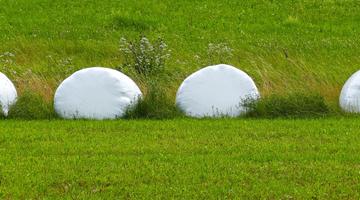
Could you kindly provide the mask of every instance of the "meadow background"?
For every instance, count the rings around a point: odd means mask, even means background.
[[[110,0],[100,1],[87,1],[7,0],[0,0],[0,70],[8,75],[15,83],[20,92],[26,89],[39,93],[50,102],[53,97],[54,91],[60,82],[69,75],[79,69],[92,66],[119,68],[124,61],[119,48],[119,42],[121,37],[136,41],[142,34],[152,40],[162,37],[171,50],[171,56],[165,65],[171,76],[170,80],[165,79],[169,94],[174,98],[176,90],[185,77],[198,69],[211,64],[225,63],[233,65],[243,70],[253,77],[262,95],[287,93],[297,91],[320,93],[333,107],[337,107],[338,97],[342,86],[349,76],[360,68],[359,48],[360,18],[360,1],[314,0],[286,0],[282,1],[260,0],[239,1],[229,0],[220,2],[211,0],[201,1],[171,1],[114,1]],[[222,44],[231,49],[231,55],[226,57],[208,52],[211,44]],[[121,69],[136,81],[136,77],[131,69]]]

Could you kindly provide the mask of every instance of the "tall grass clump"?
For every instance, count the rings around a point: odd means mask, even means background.
[[[128,42],[125,38],[121,38],[120,43],[120,50],[123,55],[124,61],[123,66],[126,67],[133,68],[137,74],[144,76],[146,78],[150,76],[157,75],[163,72],[165,68],[165,64],[166,60],[170,57],[170,51],[166,43],[160,38],[153,43],[150,42],[149,39],[143,36],[138,40]]]
[[[0,119],[5,119],[5,114],[3,112],[2,106],[0,103]]]
[[[324,99],[321,95],[317,94],[292,93],[285,95],[278,95],[274,94],[254,101],[244,101],[243,105],[247,108],[248,112],[246,115],[248,117],[254,117],[277,118],[281,117],[288,118],[304,118],[323,117],[329,114],[329,108]]]
[[[129,119],[143,118],[150,119],[163,119],[170,118],[179,117],[183,114],[176,107],[171,99],[162,88],[162,87],[152,82],[149,86],[148,84],[147,92],[143,98],[138,101],[136,105],[128,108],[125,114],[124,118]]]
[[[56,115],[53,108],[53,104],[45,101],[43,97],[41,95],[37,94],[32,91],[28,90],[25,90],[18,98],[16,103],[12,106],[10,108],[8,117],[14,119],[23,119],[27,120],[42,119],[51,119],[56,117]]]
[[[120,50],[124,58],[124,62],[122,67],[126,67],[134,72],[139,82],[143,83],[144,94],[143,98],[139,99],[136,105],[128,108],[124,117],[132,119],[141,118],[157,119],[172,118],[179,116],[180,114],[168,92],[167,83],[171,78],[169,74],[165,71],[166,62],[170,56],[170,51],[165,42],[161,39],[157,39],[155,42],[151,43],[149,39],[143,36],[138,40],[128,42],[125,38],[121,38],[120,43]]]

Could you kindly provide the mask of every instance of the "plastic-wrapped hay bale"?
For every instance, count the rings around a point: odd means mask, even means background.
[[[358,71],[352,75],[346,82],[342,89],[339,100],[340,106],[345,112],[354,113],[360,113],[360,71]]]
[[[9,80],[7,76],[0,72],[0,104],[2,109],[2,113],[6,116],[7,116],[10,106],[14,104],[16,101],[17,96],[17,92],[15,87],[13,83]]]
[[[75,118],[94,119],[114,119],[123,116],[127,108],[137,102],[138,98],[140,98],[142,94],[138,86],[129,77],[118,71],[111,69],[99,67],[93,67],[80,70],[76,72],[62,82],[56,91],[54,101],[55,110],[61,117],[69,119]]]
[[[204,68],[194,73],[185,79],[178,90],[176,100],[177,105],[186,115],[199,118],[204,117],[219,117],[226,116],[235,117],[245,113],[247,111],[242,104],[245,100],[247,101],[259,98],[259,92],[253,80],[244,72],[234,67],[224,64],[220,64]]]

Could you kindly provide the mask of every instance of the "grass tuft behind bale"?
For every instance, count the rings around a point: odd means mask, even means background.
[[[152,83],[148,85],[148,90],[144,97],[138,101],[136,105],[128,108],[125,114],[124,118],[127,119],[169,119],[183,116],[182,115],[182,112],[176,107],[172,99],[166,93],[161,86]]]
[[[56,118],[56,116],[55,111],[54,111],[52,102],[46,102],[42,96],[33,92],[29,90],[25,90],[18,98],[16,103],[10,108],[8,117],[12,119],[23,119],[27,120],[44,119],[51,119]]]
[[[2,109],[2,105],[0,103],[0,119],[5,119],[5,114],[4,114]]]
[[[329,114],[330,110],[324,99],[321,95],[317,94],[292,93],[284,96],[274,94],[260,99],[256,101],[245,101],[244,106],[249,110],[245,117],[253,117],[276,118],[282,117],[287,118],[304,118],[323,117]]]
[[[139,100],[136,105],[128,108],[125,114],[124,118],[129,119],[166,119],[178,117],[182,115],[175,105],[174,101],[170,96],[168,90],[168,82],[173,80],[174,76],[167,73],[166,68],[166,62],[170,56],[170,51],[168,48],[166,43],[160,38],[152,43],[146,36],[140,36],[140,40],[128,41],[124,38],[121,39],[120,50],[125,60],[121,68],[125,67],[126,68],[133,71],[138,79],[138,82],[144,83],[144,88],[146,91],[144,97]]]

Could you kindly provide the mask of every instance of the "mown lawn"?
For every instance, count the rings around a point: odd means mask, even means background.
[[[113,121],[0,121],[0,199],[23,199],[27,198],[40,199],[147,199],[158,198],[169,199],[173,198],[186,199],[260,199],[360,199],[360,139],[359,118],[329,118],[312,120],[250,120],[240,119],[204,120],[182,119],[163,121],[127,121],[123,120]]]

